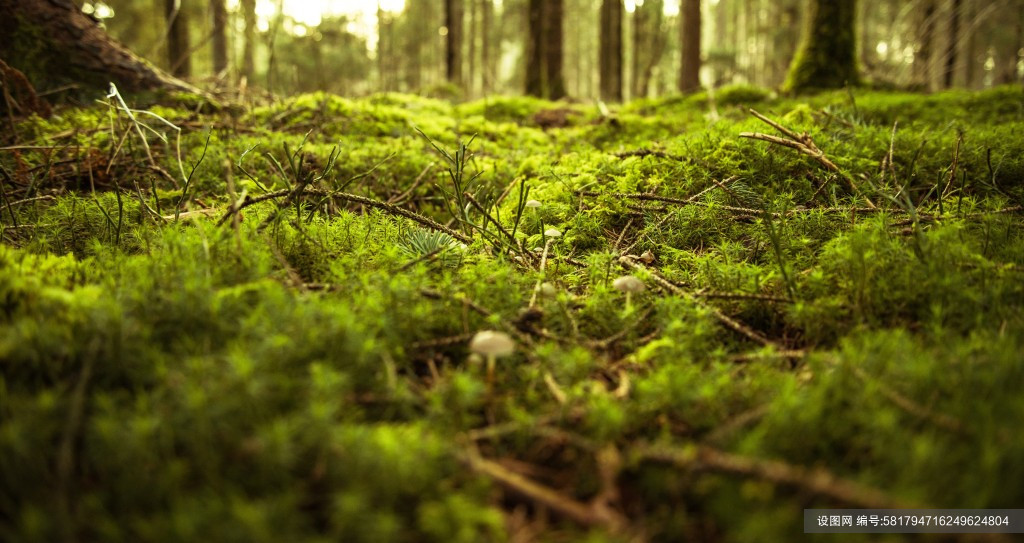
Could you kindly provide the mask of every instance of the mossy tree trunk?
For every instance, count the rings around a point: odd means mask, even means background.
[[[857,84],[859,80],[855,27],[857,0],[808,0],[801,43],[790,67],[784,90],[795,93],[801,93],[815,90],[837,88]]]
[[[199,90],[187,83],[167,74],[143,60],[114,40],[92,19],[87,16],[70,0],[0,0],[0,57],[12,66],[22,71],[37,88],[45,89],[72,83],[86,89],[106,89],[111,81],[125,92],[153,91],[175,91],[202,94]]]

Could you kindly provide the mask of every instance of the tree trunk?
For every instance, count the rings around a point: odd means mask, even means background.
[[[642,4],[634,7],[633,18],[632,46],[631,77],[631,94],[634,98],[641,97],[640,88],[644,46],[644,39],[649,31],[646,11]]]
[[[529,37],[527,48],[525,84],[525,93],[531,96],[544,97],[544,71],[543,67],[544,61],[544,0],[530,0],[528,7],[528,25]]]
[[[228,44],[226,31],[228,18],[225,4],[225,0],[211,0],[212,24],[212,35],[213,65],[215,74],[219,76],[223,75],[228,68]]]
[[[466,97],[472,97],[476,94],[477,66],[478,53],[477,46],[477,39],[479,32],[479,24],[480,20],[479,9],[479,4],[474,0],[469,0],[469,13],[468,52],[468,71],[466,79]]]
[[[622,66],[623,62],[622,39],[622,14],[624,9],[621,0],[603,0],[601,8],[600,25],[600,60],[599,64],[600,80],[600,93],[603,100],[619,102],[623,96],[622,81]]]
[[[691,93],[700,89],[701,46],[701,0],[683,0],[680,15],[681,21],[680,25],[681,61],[678,88],[681,93]]]
[[[251,84],[255,76],[255,49],[256,39],[257,21],[255,9],[256,4],[256,0],[241,0],[240,5],[243,16],[244,24],[244,35],[242,67],[242,74]]]
[[[446,46],[446,77],[449,82],[461,88],[463,84],[462,67],[463,62],[462,55],[463,33],[463,11],[462,0],[445,0],[445,24],[447,29]]]
[[[482,19],[481,28],[482,69],[483,85],[483,93],[488,96],[493,90],[495,77],[492,65],[496,63],[496,59],[493,54],[494,42],[494,38],[490,35],[493,30],[494,8],[493,0],[480,0],[481,4],[481,15]]]
[[[956,68],[958,60],[958,53],[960,34],[961,13],[963,5],[961,0],[952,0],[949,23],[948,41],[943,83],[945,88],[952,88],[955,81]]]
[[[566,96],[565,83],[563,73],[563,62],[564,44],[563,27],[564,9],[563,0],[548,0],[544,3],[546,8],[545,17],[545,42],[544,53],[546,97],[552,100],[557,100]]]
[[[917,45],[914,52],[914,58],[912,69],[914,83],[927,90],[931,90],[931,68],[935,37],[936,8],[935,0],[923,0],[923,5],[921,9],[921,19],[917,25]]]
[[[855,32],[856,0],[810,0],[799,49],[790,68],[784,89],[790,92],[800,93],[812,90],[838,88],[859,83]]]
[[[666,40],[664,25],[664,0],[648,0],[643,4],[637,7],[635,13],[640,16],[641,23],[637,27],[641,39],[634,39],[635,54],[640,64],[639,73],[634,76],[634,97],[641,98],[648,96],[651,78],[655,67],[660,61],[665,50]]]
[[[70,83],[89,88],[106,90],[111,81],[123,92],[133,92],[159,90],[188,92],[202,94],[198,89],[153,67],[108,36],[96,22],[87,16],[70,0],[0,0],[0,57],[13,67],[22,71],[37,88],[48,88]]]
[[[164,4],[167,27],[167,47],[168,65],[172,74],[177,77],[186,78],[191,75],[191,50],[188,21],[187,15],[183,5],[183,0],[165,0]]]

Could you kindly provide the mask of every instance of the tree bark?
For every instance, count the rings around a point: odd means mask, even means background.
[[[182,78],[191,77],[191,50],[188,21],[187,15],[183,5],[183,0],[165,0],[165,15],[167,27],[167,45],[168,65],[172,74],[177,77]]]
[[[70,0],[0,0],[0,57],[12,66],[22,71],[38,89],[73,83],[89,88],[106,90],[112,81],[124,92],[152,91],[157,90],[204,94],[188,83],[167,74],[147,63],[107,35],[95,21],[87,16]]]
[[[790,68],[784,89],[790,92],[799,93],[820,89],[842,88],[847,85],[855,85],[859,83],[855,32],[856,0],[810,0],[799,49]]]
[[[624,10],[622,0],[603,0],[601,8],[600,21],[600,56],[599,63],[600,85],[600,95],[603,100],[619,102],[623,96],[622,79],[623,58],[622,43],[622,15]]]
[[[943,83],[945,88],[952,88],[955,81],[956,68],[958,60],[958,54],[960,35],[962,0],[952,0],[949,23],[948,41]]]
[[[445,0],[445,24],[447,28],[446,47],[446,75],[449,82],[461,88],[463,84],[462,66],[463,62],[462,55],[463,33],[463,11],[462,0]]]
[[[681,61],[678,88],[681,93],[691,93],[700,89],[701,47],[701,0],[683,0],[680,16]]]
[[[563,32],[564,7],[563,0],[546,0],[545,5],[546,9],[545,18],[545,48],[544,52],[546,97],[552,100],[557,100],[566,96],[566,91],[563,70],[564,39]]]
[[[493,67],[496,59],[493,54],[494,45],[495,41],[491,34],[493,32],[494,6],[493,0],[480,0],[481,4],[481,33],[482,41],[481,45],[482,53],[482,78],[483,92],[486,96],[492,92],[494,85],[496,71]]]
[[[244,38],[242,60],[242,74],[251,84],[255,76],[255,52],[257,24],[256,11],[255,13],[256,0],[241,0],[240,5],[244,22]]]
[[[544,46],[544,26],[543,22],[544,10],[544,0],[529,0],[528,9],[528,37],[525,82],[525,93],[530,96],[543,97],[545,93],[544,84],[544,72],[543,68],[544,60],[543,50]]]
[[[227,12],[225,4],[225,0],[211,0],[212,24],[212,35],[213,65],[215,74],[219,76],[223,74],[228,68],[228,44],[226,31],[228,18]]]
[[[917,45],[914,52],[914,59],[912,69],[914,83],[927,90],[931,90],[931,68],[934,46],[936,9],[935,0],[923,0],[923,5],[921,9],[921,18],[917,25]]]

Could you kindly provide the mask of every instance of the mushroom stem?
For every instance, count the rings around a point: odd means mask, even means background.
[[[545,278],[545,270],[548,252],[552,243],[553,239],[548,239],[545,244],[539,269],[540,275],[537,280],[530,299],[529,306],[531,308],[535,307],[539,293],[540,293],[542,284]]]
[[[494,377],[496,365],[496,356],[492,354],[487,356],[486,375],[486,380],[489,390],[493,385],[494,381]]]

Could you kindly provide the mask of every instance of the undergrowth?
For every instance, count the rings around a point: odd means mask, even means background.
[[[792,102],[745,86],[710,95],[636,102],[612,111],[519,98],[492,98],[461,105],[391,93],[354,101],[318,93],[235,114],[202,115],[163,107],[131,114],[118,101],[23,122],[0,153],[3,194],[0,211],[0,540],[12,541],[96,540],[111,541],[790,541],[803,537],[801,509],[815,507],[1024,507],[1024,365],[1024,221],[1024,93],[1018,88],[922,95],[844,91]],[[493,377],[468,343],[479,330],[501,330],[516,341],[515,354],[496,360]],[[613,283],[632,274],[647,286],[628,298]]]

